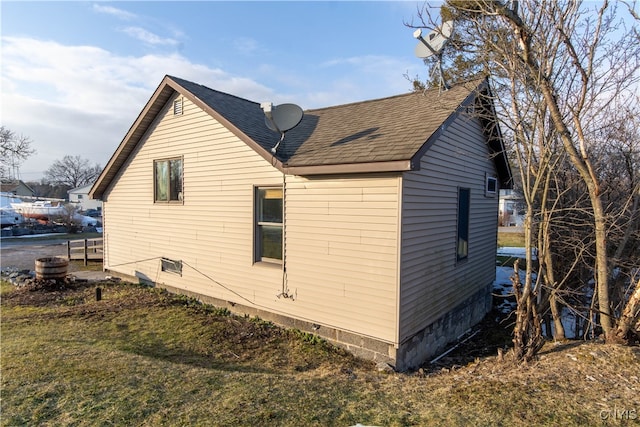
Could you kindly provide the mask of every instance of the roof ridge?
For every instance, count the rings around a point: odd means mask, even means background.
[[[256,101],[253,101],[249,99],[226,92],[225,92],[211,88],[202,84],[171,75],[165,75],[169,78],[175,82],[183,86],[183,82],[198,86],[213,92],[243,101],[245,101],[254,104],[259,105],[260,103]]]
[[[317,108],[304,110],[311,112],[318,111],[322,111],[356,105],[372,103],[390,99],[419,95],[426,96],[436,91],[440,91],[442,89],[435,87],[426,89],[420,92],[416,91],[411,91],[406,93],[387,96],[379,98],[357,101]],[[478,87],[485,78],[476,78],[467,80],[456,83],[444,92],[466,86],[470,83],[475,83],[473,87]]]
[[[404,97],[417,94],[415,92],[408,92],[408,93],[392,95],[380,98],[349,102],[342,104],[331,105],[329,106],[309,109],[305,110],[311,112],[315,111],[326,110],[336,108],[341,108],[343,107],[369,103],[376,102],[384,100],[389,99]]]

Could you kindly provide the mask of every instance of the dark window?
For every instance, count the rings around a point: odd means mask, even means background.
[[[154,162],[154,169],[155,173],[154,180],[154,202],[181,202],[183,194],[183,161],[181,157],[176,159],[158,160]]]
[[[488,197],[495,197],[498,191],[498,182],[497,178],[488,174],[486,174],[485,179],[485,196]]]
[[[173,260],[165,258],[161,258],[161,270],[165,272],[169,272],[174,273],[181,275],[182,273],[182,261]]]
[[[256,196],[256,236],[255,245],[256,261],[268,261],[281,262],[283,254],[283,190],[280,188],[258,188]]]
[[[469,231],[470,195],[470,189],[466,188],[458,188],[457,229],[457,260],[462,260],[468,258]]]

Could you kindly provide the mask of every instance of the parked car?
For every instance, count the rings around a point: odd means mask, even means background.
[[[102,214],[101,210],[95,209],[88,209],[87,211],[83,213],[86,216],[97,218],[102,216]]]

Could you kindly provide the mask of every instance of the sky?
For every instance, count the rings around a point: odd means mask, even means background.
[[[18,179],[38,182],[49,165],[67,155],[78,155],[103,168],[165,75],[172,75],[257,102],[294,103],[305,109],[324,107],[406,93],[413,88],[405,76],[426,78],[428,71],[421,60],[414,55],[416,41],[406,23],[417,22],[417,9],[425,6],[424,1],[364,1],[346,2],[272,1],[112,2],[73,1],[63,2],[1,1],[0,43],[1,87],[0,124],[18,134],[30,138],[36,153],[20,166]]]

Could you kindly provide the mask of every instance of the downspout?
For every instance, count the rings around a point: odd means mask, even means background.
[[[402,262],[403,238],[402,234],[403,226],[403,188],[404,174],[400,174],[398,178],[397,195],[398,193],[398,205],[396,214],[397,222],[396,249],[397,253],[396,260],[396,299],[395,308],[396,312],[395,333],[395,338],[394,347],[399,350],[401,339],[400,335],[401,323],[401,296],[402,274]]]

